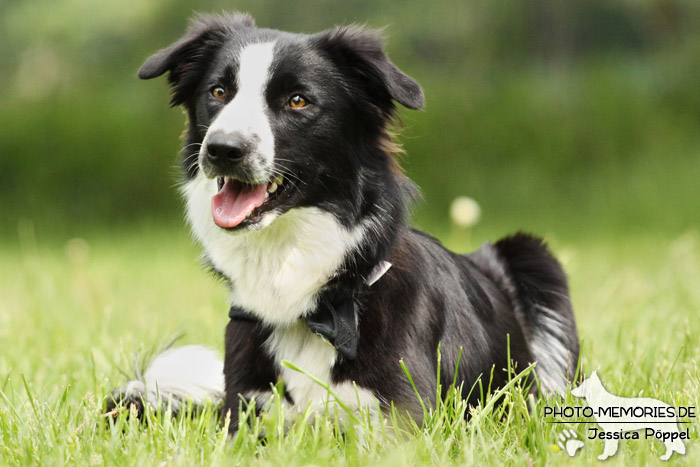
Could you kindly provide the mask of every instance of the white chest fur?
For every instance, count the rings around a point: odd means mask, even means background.
[[[255,314],[265,322],[275,325],[290,325],[305,313],[315,308],[318,291],[336,272],[343,262],[347,253],[359,243],[365,230],[360,225],[351,231],[343,227],[333,215],[316,208],[296,208],[280,216],[274,211],[266,213],[260,224],[261,230],[230,233],[216,226],[211,217],[211,199],[217,191],[217,181],[207,179],[201,172],[183,187],[187,202],[187,216],[196,237],[203,246],[213,266],[232,282],[231,302]]]
[[[280,371],[285,385],[285,389],[291,396],[297,409],[302,411],[309,407],[316,413],[323,411],[328,403],[338,399],[344,405],[354,410],[362,408],[370,411],[370,415],[374,418],[380,413],[379,402],[371,391],[354,385],[350,382],[331,384],[331,372],[338,355],[336,349],[328,342],[311,332],[302,319],[293,325],[275,328],[266,343],[267,349],[280,366]],[[293,364],[305,373],[280,365],[285,360]],[[314,381],[308,374],[329,385],[330,390]],[[346,419],[347,415],[340,410],[341,419]]]
[[[362,239],[367,227],[361,225],[351,230],[344,228],[333,215],[315,208],[296,208],[279,217],[275,211],[267,213],[260,223],[260,230],[232,234],[216,226],[211,217],[211,198],[217,191],[216,181],[207,179],[200,173],[183,187],[187,202],[187,216],[195,235],[215,268],[223,273],[232,283],[231,302],[254,314],[275,328],[265,345],[277,364],[286,360],[324,382],[330,383],[332,370],[337,358],[337,350],[322,338],[311,332],[300,317],[316,307],[317,294],[343,263],[348,252],[355,248]],[[302,373],[280,365],[281,376],[297,407],[303,410],[309,404],[316,410],[322,410],[324,405],[333,398],[327,390]],[[374,415],[379,413],[377,401],[370,390],[355,387],[351,382],[331,385],[331,392],[350,407],[368,407]]]
[[[285,360],[295,365],[302,370],[325,382],[331,382],[331,370],[337,358],[337,350],[326,341],[311,332],[302,319],[290,326],[275,328],[266,343],[266,347],[278,364]],[[323,387],[301,372],[280,365],[281,374],[286,388],[297,406],[303,408],[310,403],[318,403],[324,400],[327,392]]]

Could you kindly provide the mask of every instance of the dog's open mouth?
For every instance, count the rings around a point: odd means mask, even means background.
[[[274,208],[285,186],[283,176],[279,175],[269,182],[258,184],[251,184],[229,177],[221,177],[217,179],[219,191],[212,199],[211,204],[213,221],[220,227],[230,229],[252,225],[258,223],[262,218],[263,213]]]

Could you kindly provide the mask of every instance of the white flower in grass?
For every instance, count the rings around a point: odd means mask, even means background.
[[[457,226],[463,228],[469,228],[475,225],[479,221],[481,214],[481,209],[478,203],[474,199],[464,196],[459,196],[452,201],[450,208],[450,216],[453,223]]]

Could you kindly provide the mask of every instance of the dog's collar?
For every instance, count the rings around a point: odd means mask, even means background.
[[[348,291],[336,288],[330,288],[322,292],[316,310],[304,319],[310,330],[329,341],[344,358],[351,360],[356,359],[359,335],[357,329],[358,321],[354,295],[355,291]],[[371,286],[383,276],[392,265],[388,262],[381,260],[373,269],[364,281],[367,286]],[[260,324],[260,319],[251,313],[232,304],[229,313],[230,320],[246,321]]]

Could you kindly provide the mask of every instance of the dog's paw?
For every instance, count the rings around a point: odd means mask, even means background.
[[[577,451],[583,447],[585,443],[578,439],[578,435],[574,431],[570,429],[565,429],[558,437],[557,445],[558,449],[566,451],[568,455],[572,457],[576,455]]]
[[[144,398],[135,394],[129,394],[120,389],[116,389],[104,399],[102,417],[116,419],[120,412],[126,411],[137,416],[139,419],[143,419],[146,407],[144,402]]]

